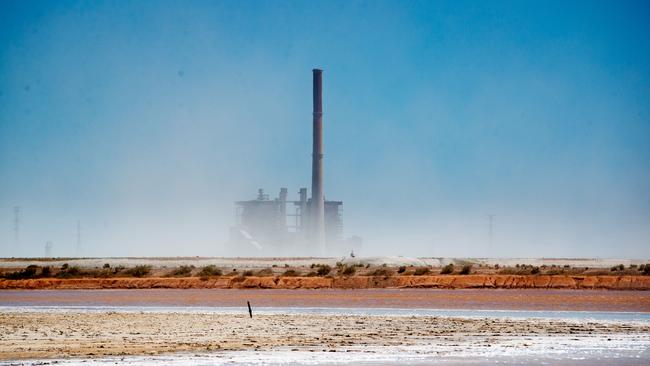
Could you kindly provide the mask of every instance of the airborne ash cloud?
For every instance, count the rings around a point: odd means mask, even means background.
[[[648,9],[646,4],[592,4],[592,12],[584,13],[579,5],[506,3],[500,4],[401,2],[234,3],[86,2],[38,3],[5,1],[0,10],[0,256],[42,256],[49,241],[55,256],[75,256],[79,220],[83,256],[225,255],[229,229],[235,218],[233,201],[254,198],[259,187],[274,195],[283,186],[295,200],[299,188],[311,186],[311,68],[324,68],[324,197],[343,201],[344,234],[364,237],[363,255],[448,256],[649,257],[650,219],[650,158]],[[491,244],[488,215],[494,215]],[[14,207],[21,207],[17,224]]]

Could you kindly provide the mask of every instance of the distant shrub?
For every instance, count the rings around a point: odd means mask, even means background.
[[[415,269],[414,275],[418,276],[425,275],[430,273],[430,269],[427,267],[419,267]]]
[[[186,277],[191,275],[191,273],[195,267],[192,265],[183,265],[179,267],[174,269],[169,273],[166,275],[173,277]]]
[[[356,272],[356,268],[353,266],[343,266],[339,268],[339,274],[341,274],[347,276],[354,275]]]
[[[256,275],[260,277],[266,277],[273,276],[274,274],[272,270],[273,269],[267,268],[265,269],[264,269],[257,271]]]
[[[313,277],[318,275],[317,272],[313,271],[308,272],[306,275],[305,273],[305,277]]]
[[[390,276],[394,273],[393,272],[386,268],[379,268],[377,269],[370,274],[373,276]]]
[[[331,271],[331,267],[328,265],[319,265],[316,272],[318,276],[324,276],[328,275]]]
[[[282,276],[291,277],[300,276],[301,274],[301,273],[295,270],[291,269],[286,271],[282,274]]]
[[[247,270],[241,273],[243,274],[240,274],[244,277],[253,276],[254,274],[255,273],[251,270]]]
[[[103,266],[103,268],[107,269],[111,267],[109,263],[105,263]]]
[[[645,264],[643,271],[643,274],[646,275],[650,275],[650,264]]]
[[[286,268],[289,268],[290,267],[289,264],[284,264],[285,269]]]
[[[214,265],[210,265],[202,267],[198,274],[199,276],[204,277],[216,276],[220,276],[222,275],[222,271]]]
[[[623,264],[619,264],[619,265],[614,266],[609,270],[612,271],[621,271],[625,269],[625,266]]]
[[[462,275],[466,275],[470,274],[472,267],[473,266],[469,264],[465,264],[461,269],[460,274]]]
[[[64,263],[61,267],[61,270],[67,270],[69,266],[68,263]]]
[[[123,273],[134,277],[143,277],[149,274],[151,270],[151,266],[147,265],[138,265],[134,267],[124,270]]]
[[[84,274],[82,272],[77,266],[65,266],[65,269],[63,269],[57,273],[57,277],[62,278],[67,278],[78,277]]]
[[[404,266],[400,266],[397,271],[397,273],[401,273],[400,274],[405,272],[406,271],[406,267]]]
[[[36,275],[38,267],[34,265],[30,265],[24,269],[17,271],[9,273],[4,274],[3,278],[14,280],[24,279],[28,279],[36,277]]]
[[[445,266],[441,269],[441,274],[449,274],[453,273],[454,269],[454,265],[450,263],[451,264],[449,264]]]
[[[531,270],[531,274],[539,274],[540,272],[540,268],[538,267],[533,267]]]
[[[50,277],[51,275],[51,268],[48,266],[46,266],[41,269],[41,276],[44,277]]]
[[[635,264],[631,264],[629,267],[629,269],[636,269],[638,266]]]

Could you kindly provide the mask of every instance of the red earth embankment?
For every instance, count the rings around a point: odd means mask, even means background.
[[[484,288],[509,289],[535,288],[542,289],[595,289],[618,290],[650,290],[650,276],[580,276],[558,275],[434,275],[430,276],[384,276],[320,277],[222,277],[203,279],[197,277],[175,278],[152,277],[148,278],[96,278],[62,279],[49,278],[22,280],[0,280],[0,289],[145,289],[162,288],[185,289],[193,288],[246,289],[258,288],[269,289],[322,289],[326,288],[343,289],[392,288],[426,288],[459,289]]]

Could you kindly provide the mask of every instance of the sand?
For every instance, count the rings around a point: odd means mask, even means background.
[[[165,353],[188,352],[241,351],[245,350],[268,351],[276,350],[295,351],[362,352],[373,347],[419,347],[423,350],[444,350],[451,353],[466,349],[492,347],[505,350],[509,347],[524,348],[534,345],[537,339],[556,339],[559,346],[564,342],[579,342],[586,344],[597,342],[616,342],[647,347],[650,342],[650,325],[643,323],[629,323],[527,319],[522,320],[489,318],[482,319],[417,316],[385,316],[301,315],[262,314],[250,319],[247,314],[181,313],[85,312],[27,312],[0,312],[0,360],[7,360],[80,357],[89,358],[113,355],[152,355]]]

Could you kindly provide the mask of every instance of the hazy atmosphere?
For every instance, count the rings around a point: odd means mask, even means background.
[[[44,256],[47,241],[52,256],[231,256],[225,245],[236,214],[233,201],[255,199],[259,187],[275,198],[283,186],[293,201],[300,187],[311,187],[312,68],[323,68],[325,198],[343,201],[344,235],[363,237],[362,255],[505,257],[650,257],[650,7],[647,2],[496,2],[370,1],[231,2],[205,1],[6,1],[0,1],[0,256]]]

